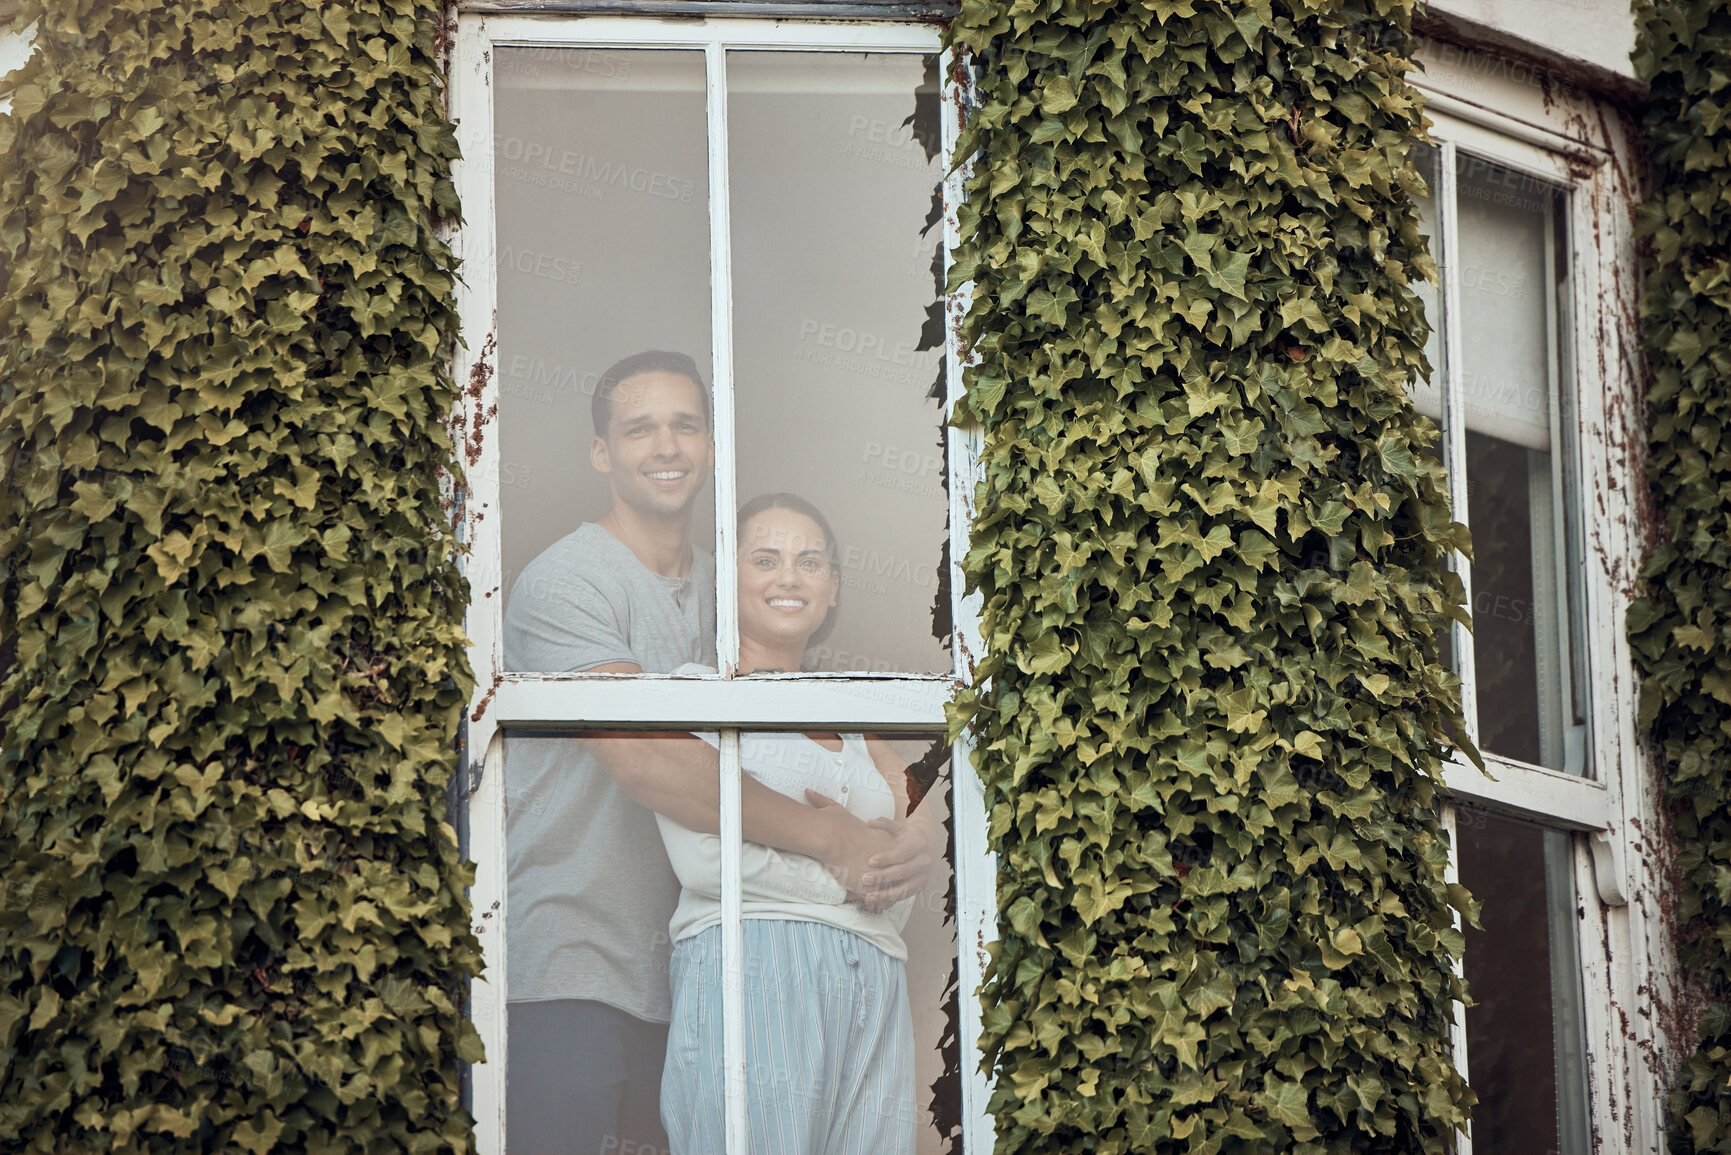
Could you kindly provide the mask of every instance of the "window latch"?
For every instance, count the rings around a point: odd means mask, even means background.
[[[1624,867],[1625,857],[1621,843],[1610,829],[1590,831],[1589,842],[1593,862],[1596,886],[1601,901],[1608,906],[1617,907],[1626,905],[1628,901],[1623,885],[1626,877]]]

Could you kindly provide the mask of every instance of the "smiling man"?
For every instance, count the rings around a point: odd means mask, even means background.
[[[693,564],[700,558],[708,566],[713,600],[713,559],[691,547],[691,527],[695,501],[709,475],[714,456],[708,395],[691,360],[681,354],[650,352],[626,359],[604,374],[591,405],[596,434],[589,451],[593,467],[609,478],[613,505],[599,524],[653,572],[672,581],[689,583]]]
[[[679,892],[651,813],[622,789],[614,770],[648,761],[626,749],[701,742],[622,735],[556,737],[517,735],[507,741],[507,913],[509,1012],[508,1146],[525,1155],[589,1155],[605,1151],[665,1149],[657,1104],[668,1016],[667,924]],[[536,557],[513,586],[506,608],[503,641],[507,669],[541,672],[665,673],[687,663],[715,664],[714,558],[691,543],[693,511],[710,475],[713,453],[709,395],[695,362],[683,354],[650,350],[624,359],[603,373],[593,397],[590,462],[611,486],[610,509],[598,522],[582,524]]]

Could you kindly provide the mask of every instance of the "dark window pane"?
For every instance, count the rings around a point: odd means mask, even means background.
[[[1535,634],[1530,458],[1538,455],[1524,447],[1468,430],[1466,435],[1469,488],[1469,515],[1474,534],[1473,611],[1480,741],[1484,749],[1532,763],[1541,763],[1539,684]]]
[[[1578,920],[1570,836],[1460,807],[1456,819],[1461,880],[1482,905],[1481,930],[1466,929],[1465,974],[1474,1005],[1467,1009],[1467,1061],[1470,1083],[1479,1099],[1472,1118],[1474,1155],[1587,1155],[1589,1148],[1581,985],[1577,933]]]

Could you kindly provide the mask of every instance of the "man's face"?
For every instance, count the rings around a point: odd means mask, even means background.
[[[611,420],[605,436],[595,437],[590,458],[595,469],[608,476],[615,497],[638,512],[653,516],[688,515],[713,463],[713,444],[699,386],[682,374],[653,370],[623,380],[613,391]]]

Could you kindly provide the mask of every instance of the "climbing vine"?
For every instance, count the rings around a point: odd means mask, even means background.
[[[984,427],[983,478],[965,575],[982,597],[986,653],[952,723],[972,726],[999,866],[1000,931],[982,996],[998,1152],[1444,1152],[1471,1099],[1448,1054],[1465,892],[1446,884],[1438,784],[1450,733],[1460,733],[1458,681],[1439,662],[1439,639],[1464,609],[1446,558],[1467,541],[1450,514],[1434,426],[1415,415],[1407,390],[1424,371],[1425,318],[1409,281],[1436,276],[1413,211],[1422,184],[1408,153],[1423,131],[1410,71],[1412,3],[1183,0],[965,0],[949,39],[970,61],[978,93],[958,153],[973,157],[952,284],[974,286],[963,333],[972,357],[963,417]]]
[[[480,1059],[478,1037],[464,1018],[463,982],[479,965],[445,792],[469,681],[460,626],[467,599],[440,490],[453,454],[441,418],[452,403],[453,262],[435,227],[458,208],[447,173],[457,147],[442,110],[441,8],[423,0],[231,0],[23,0],[16,21],[36,24],[31,61],[0,84],[0,246],[7,272],[0,304],[0,629],[8,654],[0,732],[0,1152],[466,1152],[472,1124],[459,1102],[460,1061]]]
[[[1731,841],[1731,193],[1731,128],[1726,122],[1725,78],[1731,71],[1731,3],[1719,0],[1660,3],[1638,2],[1636,71],[1652,88],[1644,126],[1651,170],[1652,196],[1639,212],[1644,266],[1642,321],[1652,380],[1647,396],[1649,435],[1647,477],[1662,529],[1642,568],[1642,595],[1630,608],[1627,624],[1631,647],[1643,676],[1639,717],[1661,752],[1682,885],[1677,907],[1684,971],[1703,983],[1711,999],[1700,1025],[1701,1038],[1670,1098],[1672,1152],[1731,1150]]]

